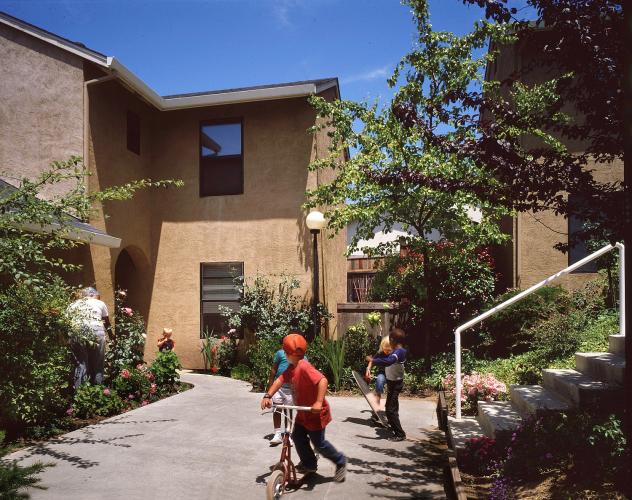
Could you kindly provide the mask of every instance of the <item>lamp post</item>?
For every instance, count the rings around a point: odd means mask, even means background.
[[[319,292],[319,273],[318,250],[318,245],[317,238],[320,231],[326,226],[326,221],[323,214],[318,211],[311,211],[306,218],[306,224],[313,236],[313,287],[312,314],[313,328],[310,341],[315,339],[319,332],[320,323],[318,314]]]

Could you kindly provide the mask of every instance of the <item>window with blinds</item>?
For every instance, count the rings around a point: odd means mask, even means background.
[[[225,335],[230,328],[225,317],[220,314],[219,306],[224,306],[234,311],[239,311],[241,297],[238,287],[235,282],[235,278],[243,276],[243,262],[229,262],[227,263],[201,263],[201,335],[206,331],[216,336]]]

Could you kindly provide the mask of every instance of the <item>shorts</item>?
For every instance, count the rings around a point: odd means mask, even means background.
[[[272,401],[274,404],[285,405],[293,405],[293,396],[291,387],[286,387],[282,386],[272,397]]]

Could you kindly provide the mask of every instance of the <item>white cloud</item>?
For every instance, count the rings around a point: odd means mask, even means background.
[[[390,76],[390,65],[385,65],[385,66],[368,71],[364,73],[357,74],[346,77],[341,78],[341,83],[346,84],[358,82],[363,81],[370,81],[381,78],[385,78]]]
[[[283,27],[288,27],[294,26],[290,18],[290,11],[304,3],[303,0],[273,0],[272,4],[273,12],[275,16]]]

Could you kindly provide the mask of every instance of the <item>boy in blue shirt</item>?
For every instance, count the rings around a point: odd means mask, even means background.
[[[284,348],[280,348],[275,354],[273,360],[273,364],[271,369],[267,387],[270,387],[275,380],[290,366]],[[289,405],[293,405],[293,399],[292,388],[290,384],[283,384],[279,390],[273,395],[272,400],[273,404]],[[283,439],[283,433],[281,429],[281,414],[277,412],[273,412],[273,416],[274,434],[270,441],[270,446],[275,446],[281,443]]]
[[[367,356],[367,361],[375,366],[384,366],[385,370],[387,389],[387,397],[385,407],[386,415],[390,426],[394,433],[393,437],[388,439],[392,441],[403,441],[406,436],[399,419],[399,393],[403,390],[404,368],[404,363],[406,359],[407,352],[403,345],[405,338],[405,332],[399,328],[393,328],[389,335],[389,341],[393,351],[389,354],[381,353],[374,356]]]

